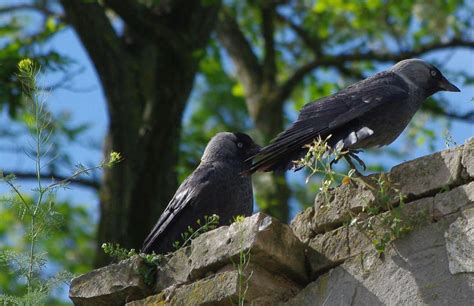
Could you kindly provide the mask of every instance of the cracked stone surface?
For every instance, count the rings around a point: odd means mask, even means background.
[[[374,249],[371,239],[361,227],[365,223],[370,220],[364,220],[357,226],[344,226],[323,234],[317,235],[309,241],[309,247],[316,251],[308,256],[311,269],[313,274],[323,271],[338,263],[360,254]],[[419,219],[417,216],[417,222],[426,223],[431,219],[431,214],[434,200],[432,197],[422,199],[406,204],[403,211],[408,215],[413,215],[420,212]],[[386,212],[382,214],[372,217],[370,221],[373,225],[374,230],[380,235],[387,231],[386,225],[380,225],[383,217],[387,216],[390,212]]]
[[[410,197],[417,197],[429,194],[453,185],[459,184],[461,180],[461,159],[463,152],[462,147],[455,148],[439,152],[412,160],[393,167],[389,175],[390,181],[396,184],[402,193]]]
[[[125,303],[125,302],[143,298],[152,292],[150,287],[146,284],[147,276],[151,278],[150,274],[151,270],[137,255],[127,260],[101,268],[75,278],[72,281],[69,296],[75,305],[120,305]]]
[[[449,225],[448,221],[431,224],[395,242],[393,247],[389,248],[383,257],[379,258],[373,251],[360,254],[346,261],[341,265],[324,274],[306,287],[293,298],[281,305],[443,305],[467,305],[474,300],[474,273],[464,273],[453,275],[449,272],[448,263],[448,257],[445,246],[444,233]]]
[[[435,218],[437,218],[460,211],[464,207],[474,204],[474,182],[457,187],[449,191],[441,193],[436,194],[434,201],[434,214]]]
[[[215,271],[237,259],[241,250],[246,251],[250,250],[253,263],[258,264],[275,273],[282,273],[297,282],[304,283],[308,278],[305,259],[307,248],[293,233],[290,227],[262,213],[257,213],[240,223],[234,223],[229,226],[224,226],[204,234],[195,239],[190,246],[175,253],[158,267],[155,291],[159,291],[174,284],[180,284],[201,278],[211,272]]]
[[[151,269],[137,257],[87,273],[73,280],[70,290],[70,297],[76,305],[205,305],[231,305],[237,302],[243,278],[249,286],[244,298],[247,305],[471,305],[474,297],[474,137],[464,145],[427,156],[395,166],[390,173],[353,179],[350,183],[331,190],[328,198],[317,197],[313,206],[297,214],[289,226],[260,212],[238,223],[217,228],[193,240],[191,245],[169,255],[155,268]],[[407,216],[412,218],[411,231],[386,245],[382,255],[377,254],[372,240],[399,230],[394,224]],[[385,211],[400,205],[396,190],[386,196],[379,192],[376,179],[382,175],[390,186],[397,188],[408,197],[395,212]],[[239,274],[236,264],[242,254],[247,254],[250,263],[243,274]],[[367,231],[369,224],[374,232]]]
[[[172,305],[216,305],[220,306],[231,305],[236,305],[239,300],[239,296],[247,301],[251,301],[257,305],[274,305],[283,300],[287,300],[301,290],[301,286],[285,278],[271,273],[255,264],[249,264],[240,275],[235,265],[229,265],[221,269],[215,274],[195,282],[177,287],[167,288],[161,293],[143,300],[128,303],[127,306],[150,305],[159,305],[159,303],[164,303]]]
[[[463,149],[462,160],[462,164],[466,172],[467,176],[469,176],[474,179],[474,137],[472,137],[466,141]]]
[[[456,221],[451,224],[445,234],[446,242],[446,247],[449,264],[449,270],[452,274],[465,273],[467,272],[474,273],[474,206],[463,211],[460,217],[457,218]]]

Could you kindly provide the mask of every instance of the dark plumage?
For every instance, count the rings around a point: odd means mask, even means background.
[[[408,59],[400,62],[389,69],[352,85],[331,96],[320,99],[304,106],[299,115],[298,119],[289,128],[278,135],[271,144],[263,148],[251,158],[254,162],[252,167],[245,174],[249,174],[258,171],[278,171],[291,169],[294,165],[293,161],[302,157],[307,151],[304,146],[320,136],[323,140],[332,135],[328,142],[329,146],[333,147],[340,143],[357,159],[355,153],[359,149],[390,144],[399,136],[426,98],[439,91],[461,91],[449,82],[436,67],[419,59]]]
[[[196,228],[196,221],[200,219],[202,223],[205,215],[217,214],[220,218],[220,224],[230,224],[235,215],[251,215],[253,208],[253,196],[251,178],[240,176],[241,172],[249,168],[250,164],[246,159],[257,152],[259,148],[248,135],[241,133],[232,133],[222,132],[214,136],[207,145],[199,165],[194,171],[180,186],[144,242],[142,251],[146,253],[165,253],[173,251],[172,243],[181,240],[181,234],[187,230],[188,226]]]

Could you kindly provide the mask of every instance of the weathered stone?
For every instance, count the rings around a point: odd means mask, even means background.
[[[255,264],[249,264],[240,275],[235,265],[229,265],[222,268],[215,274],[190,284],[185,284],[178,288],[166,289],[165,293],[128,305],[160,305],[160,303],[168,303],[172,305],[232,305],[237,303],[240,298],[255,305],[274,305],[279,301],[287,300],[298,292],[302,288],[295,283],[289,280],[269,272]]]
[[[381,259],[373,252],[367,252],[349,259],[339,266],[326,273],[310,284],[293,298],[281,305],[316,305],[468,305],[474,300],[474,274],[466,273],[451,275],[448,269],[448,262],[444,240],[444,232],[449,223],[444,220],[424,227],[395,242],[393,248],[389,247]]]
[[[190,281],[191,267],[189,260],[190,247],[186,247],[179,250],[175,252],[170,256],[165,257],[160,263],[157,268],[156,276],[156,280],[154,288],[154,292],[159,292],[166,288],[170,287],[169,286],[182,284]]]
[[[298,282],[305,282],[308,276],[305,267],[305,253],[306,247],[293,233],[289,226],[263,213],[257,213],[241,222],[234,223],[228,227],[223,227],[202,235],[192,242],[190,258],[192,268],[191,273],[193,278],[201,277],[210,271],[215,270],[237,258],[242,251],[251,250],[252,262],[260,265],[270,271],[282,274]]]
[[[224,226],[203,234],[192,241],[191,246],[177,252],[163,262],[158,268],[155,291],[157,292],[173,284],[180,284],[189,282],[203,277],[238,259],[240,252],[250,250],[253,263],[258,264],[270,271],[282,274],[300,283],[305,283],[308,276],[305,267],[305,260],[306,246],[296,237],[288,226],[262,213],[258,213],[241,221],[228,226]]]
[[[373,230],[380,236],[389,231],[388,225],[382,223],[383,221],[391,212],[386,212],[381,214],[359,222],[355,225],[349,226],[343,226],[329,232],[315,236],[309,243],[309,246],[314,252],[308,255],[312,273],[317,275],[320,272],[325,270],[350,258],[370,250],[374,249],[371,239],[365,229],[369,221]],[[425,198],[405,204],[402,211],[404,215],[416,218],[418,223],[427,223],[431,219],[434,197]]]
[[[412,160],[393,167],[389,175],[389,179],[402,193],[410,198],[423,196],[432,194],[447,187],[458,185],[461,181],[461,165],[462,147],[455,148],[439,152]]]
[[[152,269],[144,263],[142,259],[136,256],[126,260],[98,269],[82,275],[73,279],[70,286],[69,296],[75,305],[122,305],[129,301],[141,299],[152,292],[147,283],[152,281]]]
[[[462,208],[472,204],[474,204],[474,182],[457,187],[452,190],[445,192],[436,194],[434,202],[434,216],[436,220],[443,216],[453,213],[458,212]]]
[[[465,209],[457,220],[451,224],[445,234],[446,242],[446,246],[449,264],[449,270],[452,274],[469,272],[474,273],[474,207]]]
[[[355,213],[359,213],[365,206],[374,205],[377,200],[376,182],[378,175],[371,175],[371,176],[359,178],[352,180],[350,184],[342,185],[330,191],[328,195],[324,195],[323,193],[319,193],[316,197],[314,205],[315,211],[313,222],[314,226],[313,230],[317,233],[322,233],[337,227],[351,219],[351,215]]]
[[[314,230],[314,224],[313,220],[315,212],[314,207],[310,207],[298,213],[295,217],[291,222],[290,226],[292,229],[296,237],[298,237],[302,242],[307,243],[309,239],[315,236],[316,234]]]
[[[150,296],[145,299],[133,301],[126,304],[126,306],[145,306],[143,305],[150,306],[162,306],[166,305],[166,296],[165,292],[158,293],[160,294]]]
[[[474,178],[474,137],[470,137],[465,143],[464,148],[463,146],[462,160],[462,164],[467,175],[471,177],[471,179]]]
[[[236,301],[238,292],[237,286],[238,282],[238,276],[237,272],[223,272],[211,276],[211,277],[203,279],[191,284],[182,286],[175,291],[170,301],[170,305],[228,305],[232,305],[232,301]]]
[[[204,234],[192,241],[191,245],[165,257],[156,270],[150,270],[137,258],[91,272],[74,280],[70,292],[71,298],[78,305],[146,305],[231,305],[239,298],[239,283],[248,285],[245,297],[245,305],[331,305],[335,304],[380,305],[470,305],[474,299],[474,199],[473,165],[474,137],[464,146],[434,154],[394,167],[392,173],[352,179],[350,183],[331,190],[326,198],[319,196],[312,207],[298,214],[290,227],[264,214],[256,214],[240,222]],[[236,265],[243,254],[251,261],[243,275],[239,275]],[[145,284],[150,272],[158,272],[151,291]],[[400,206],[395,187],[408,196],[405,200],[406,204]],[[378,256],[374,243],[384,253]],[[159,294],[142,299],[153,292]],[[308,285],[310,279],[316,280]]]

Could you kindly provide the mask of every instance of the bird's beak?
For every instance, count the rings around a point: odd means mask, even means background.
[[[451,83],[444,77],[441,77],[443,78],[439,81],[438,86],[441,90],[445,91],[456,92],[460,92],[460,89]]]
[[[247,151],[247,159],[246,157],[245,162],[249,162],[251,163],[253,158],[256,154],[260,152],[261,148],[262,147],[255,143],[253,143],[253,144]]]
[[[261,146],[257,145],[259,144],[254,143],[250,150],[250,154],[253,155],[254,155],[260,152]]]

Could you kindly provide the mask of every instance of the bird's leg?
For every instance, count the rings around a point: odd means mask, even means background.
[[[342,156],[339,156],[335,158],[330,162],[329,166],[332,171],[333,164],[337,164],[339,160],[340,160]]]
[[[363,167],[364,171],[366,171],[366,166],[363,160],[355,154],[357,154],[361,152],[360,150],[351,150],[353,151],[349,151],[348,155],[350,156],[348,157],[355,159],[359,164],[359,165]]]
[[[355,172],[357,176],[361,177],[363,176],[357,169],[352,160],[353,159],[355,159],[359,164],[359,165],[363,167],[364,171],[366,170],[366,166],[365,164],[356,154],[360,152],[359,150],[352,150],[347,153],[348,154],[343,155],[346,160],[350,166]]]
[[[362,175],[357,169],[352,161],[351,157],[348,155],[344,155],[344,157],[350,166],[350,168],[354,170],[357,177],[358,176],[362,176]]]

